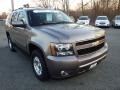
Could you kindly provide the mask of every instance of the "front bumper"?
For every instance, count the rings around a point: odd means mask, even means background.
[[[95,52],[89,54],[78,56],[68,56],[62,57],[48,56],[47,59],[47,64],[49,73],[52,78],[64,78],[72,76],[76,74],[78,74],[84,71],[89,69],[91,65],[95,63],[99,64],[100,62],[106,58],[108,49],[108,45],[106,43],[105,46],[99,50]]]
[[[120,27],[120,23],[116,23],[115,25],[116,27]]]
[[[78,24],[82,25],[89,25],[89,23],[81,22],[81,23]]]
[[[109,24],[95,24],[95,26],[100,27],[109,27],[111,25]]]

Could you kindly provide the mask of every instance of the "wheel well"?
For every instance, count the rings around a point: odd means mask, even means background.
[[[39,50],[40,53],[44,59],[44,58],[45,64],[47,67],[45,59],[46,58],[44,53],[43,50],[40,49],[41,48],[33,44],[29,44],[29,53],[30,53],[30,56],[34,50]],[[48,74],[50,73],[47,70]],[[47,69],[48,70],[48,69]]]
[[[37,46],[33,44],[29,44],[29,50],[30,56],[34,50],[39,50],[42,55],[44,56],[44,54],[42,50]]]

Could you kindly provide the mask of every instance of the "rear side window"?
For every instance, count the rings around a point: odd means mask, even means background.
[[[14,12],[12,16],[11,22],[12,24],[16,24],[18,15],[18,12]]]
[[[25,13],[23,11],[20,11],[18,17],[18,21],[19,21],[23,20],[26,24],[26,20]]]

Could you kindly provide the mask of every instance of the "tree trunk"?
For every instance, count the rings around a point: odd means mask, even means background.
[[[83,0],[81,0],[82,4],[81,2],[82,14],[83,16],[84,14],[84,5]]]

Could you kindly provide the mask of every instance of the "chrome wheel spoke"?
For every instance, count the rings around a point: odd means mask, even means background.
[[[10,40],[8,40],[9,47],[12,48],[12,45]]]
[[[33,61],[34,59],[34,62],[33,63],[35,72],[39,75],[43,74],[42,73],[42,66],[38,57],[34,57]]]

